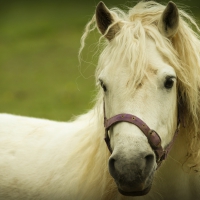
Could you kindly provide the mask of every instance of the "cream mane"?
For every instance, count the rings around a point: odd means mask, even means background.
[[[180,25],[177,34],[170,40],[161,35],[158,30],[157,25],[161,15],[165,8],[164,6],[152,1],[140,2],[134,7],[125,12],[117,8],[110,9],[117,18],[117,23],[121,24],[121,28],[115,37],[115,40],[110,42],[105,41],[103,35],[99,40],[99,49],[101,45],[103,48],[96,71],[96,78],[104,66],[103,62],[109,51],[115,52],[110,60],[116,63],[124,62],[124,61],[128,62],[128,66],[132,66],[132,72],[131,76],[137,77],[132,84],[132,88],[135,88],[141,81],[144,76],[148,62],[146,59],[145,39],[146,35],[152,38],[156,43],[158,49],[163,56],[174,68],[177,74],[178,80],[178,99],[182,130],[180,134],[184,134],[188,141],[188,157],[190,161],[190,165],[194,165],[196,166],[200,164],[200,146],[199,142],[200,138],[199,127],[200,105],[199,90],[200,60],[200,43],[198,34],[193,31],[192,27],[195,27],[197,32],[200,31],[194,19],[183,10],[179,9],[180,19]],[[85,40],[90,32],[97,29],[95,18],[94,15],[92,19],[87,25],[84,33],[81,39],[81,46],[79,55],[80,56],[85,44]],[[101,93],[97,97],[98,101],[96,107],[99,107],[103,98]],[[116,42],[120,43],[121,47],[116,49],[109,43]],[[115,25],[113,23],[110,28]]]

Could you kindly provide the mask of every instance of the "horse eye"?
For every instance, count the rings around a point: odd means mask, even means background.
[[[105,93],[107,90],[107,89],[105,85],[102,80],[100,80],[100,84],[104,91]]]
[[[165,81],[164,86],[166,89],[171,89],[173,87],[174,83],[173,77],[167,77]]]

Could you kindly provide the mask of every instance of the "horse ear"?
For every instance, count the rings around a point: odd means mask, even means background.
[[[108,40],[112,40],[115,36],[115,35],[119,30],[120,29],[118,23],[114,24],[114,25],[109,28],[110,27],[109,26],[115,22],[115,19],[113,15],[105,5],[103,2],[99,2],[96,9],[96,18],[97,26],[99,30]],[[108,31],[108,27],[109,29]]]
[[[158,28],[161,33],[162,34],[168,38],[169,38],[173,37],[176,33],[178,29],[179,25],[179,14],[178,9],[176,5],[176,4],[171,1],[170,1],[163,12],[160,19],[158,23]]]

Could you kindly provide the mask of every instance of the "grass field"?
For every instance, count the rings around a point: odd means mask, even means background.
[[[23,115],[61,120],[66,120],[73,116],[81,113],[91,107],[91,97],[94,92],[94,78],[91,77],[94,71],[94,67],[89,66],[85,72],[85,65],[82,66],[83,73],[86,79],[79,73],[77,54],[79,47],[79,41],[85,24],[92,14],[90,7],[77,6],[64,3],[34,3],[30,4],[18,3],[13,3],[1,15],[3,19],[3,23],[1,23],[0,40],[0,112],[5,112]]]
[[[31,116],[59,120],[68,120],[74,115],[80,114],[92,107],[91,101],[95,93],[95,83],[93,74],[95,69],[95,59],[94,65],[86,63],[82,64],[80,73],[78,60],[77,56],[79,47],[79,42],[85,25],[94,13],[95,7],[98,2],[92,1],[83,1],[70,2],[58,0],[60,1],[17,1],[5,2],[1,5],[0,16],[1,17],[0,26],[0,112]],[[93,50],[92,46],[84,53],[84,57],[89,63]],[[125,1],[109,1],[108,5],[120,5]],[[95,34],[88,42],[91,44],[95,43]]]

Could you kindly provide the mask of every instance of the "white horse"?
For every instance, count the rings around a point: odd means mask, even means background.
[[[68,123],[3,114],[0,115],[0,200],[27,200],[31,199],[44,200],[90,200],[105,199],[114,200],[119,199],[170,200],[193,200],[200,199],[200,179],[199,175],[200,161],[199,139],[200,135],[199,125],[200,107],[199,85],[200,65],[200,42],[197,35],[189,26],[195,27],[199,30],[194,20],[172,2],[165,6],[149,1],[139,3],[126,13],[116,8],[109,10],[102,1],[97,6],[95,15],[86,27],[86,30],[82,38],[82,50],[84,46],[84,40],[91,31],[97,28],[102,35],[100,41],[105,41],[103,50],[100,55],[96,73],[97,87],[100,87],[95,107],[87,113]],[[110,152],[103,141],[106,126],[106,138]],[[166,160],[165,158],[173,143],[172,150]],[[177,137],[178,125],[180,129]]]

